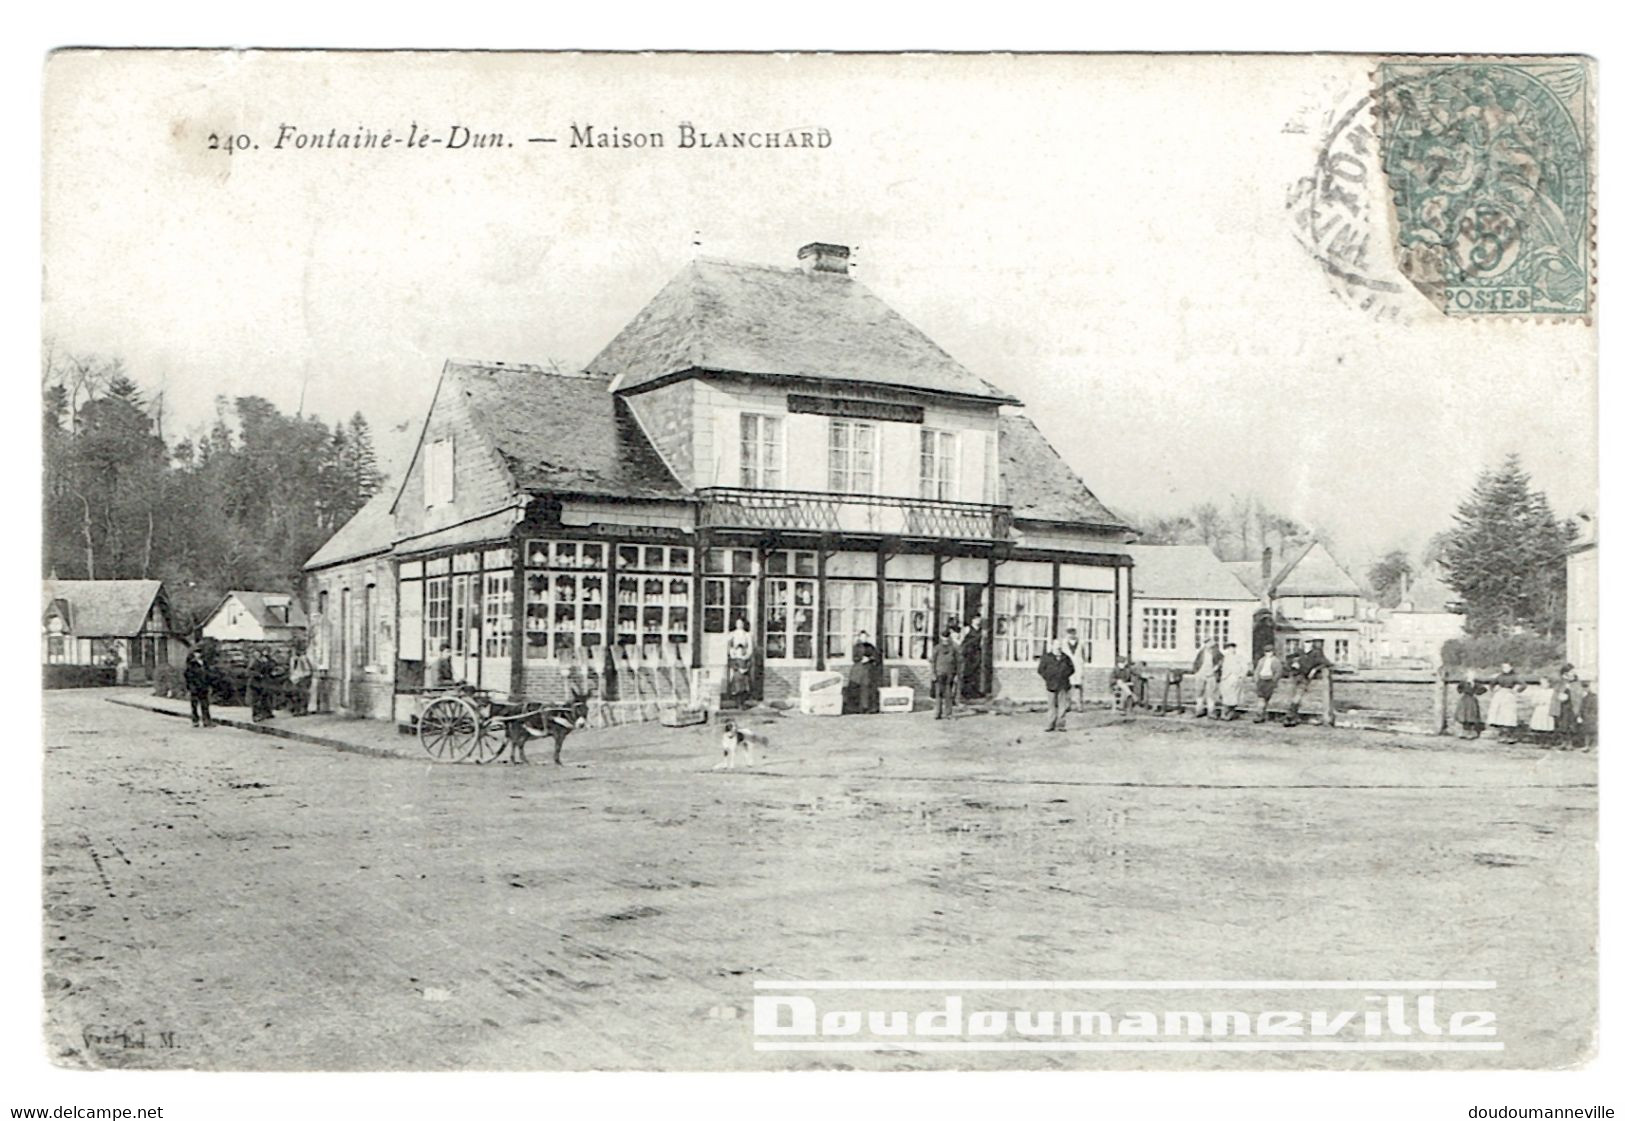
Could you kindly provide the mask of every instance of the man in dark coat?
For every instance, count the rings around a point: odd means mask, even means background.
[[[1323,640],[1313,639],[1308,650],[1289,655],[1285,661],[1286,682],[1288,686],[1288,703],[1285,726],[1292,727],[1300,723],[1300,706],[1309,689],[1311,681],[1325,673],[1330,672],[1331,664],[1323,653]]]
[[[875,713],[879,711],[878,697],[880,668],[878,649],[869,641],[867,632],[859,632],[853,646],[853,663],[848,682],[852,689],[855,711],[859,713]]]
[[[269,651],[261,651],[254,660],[250,669],[249,686],[252,720],[257,723],[274,718],[273,705],[280,669]]]
[[[1075,666],[1060,644],[1056,643],[1039,659],[1037,670],[1044,682],[1050,698],[1050,722],[1045,731],[1065,731],[1065,719],[1067,714],[1071,682]]]
[[[210,672],[202,651],[194,648],[188,655],[183,671],[183,678],[190,701],[192,727],[202,727],[214,727],[210,710]]]
[[[981,697],[981,682],[982,662],[985,655],[985,633],[983,629],[981,615],[972,618],[963,636],[960,647],[960,697],[967,700]]]

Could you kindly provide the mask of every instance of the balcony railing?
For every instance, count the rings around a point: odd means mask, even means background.
[[[739,488],[703,488],[698,493],[701,499],[700,526],[710,528],[784,530],[991,541],[1010,538],[1011,509],[1007,506],[918,498]]]

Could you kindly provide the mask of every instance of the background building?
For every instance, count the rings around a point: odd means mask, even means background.
[[[1566,597],[1566,660],[1573,664],[1583,680],[1595,680],[1598,673],[1598,608],[1599,596],[1597,539],[1598,525],[1595,515],[1582,514],[1575,519],[1580,532],[1569,548],[1566,563],[1567,588]]]
[[[1312,539],[1289,553],[1277,567],[1271,549],[1265,549],[1260,560],[1228,562],[1226,567],[1255,593],[1260,604],[1270,612],[1274,643],[1279,653],[1288,654],[1307,647],[1314,639],[1322,640],[1326,656],[1336,665],[1351,668],[1370,665],[1370,644],[1377,628],[1376,607],[1364,599],[1363,590],[1320,541]]]
[[[1258,607],[1258,597],[1205,545],[1134,545],[1129,548],[1133,561],[1133,612],[1135,656],[1153,666],[1190,667],[1200,646],[1212,637],[1222,645],[1234,641],[1242,657],[1252,659],[1254,614]]]
[[[304,610],[291,594],[235,590],[229,591],[199,627],[200,636],[220,640],[290,642],[305,639],[307,620]]]
[[[1442,647],[1446,642],[1463,636],[1465,616],[1454,609],[1456,595],[1435,573],[1425,572],[1403,583],[1400,602],[1392,609],[1379,611],[1380,624],[1373,645],[1371,664],[1379,668],[1433,670],[1442,664]]]

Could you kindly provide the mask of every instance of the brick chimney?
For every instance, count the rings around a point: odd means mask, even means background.
[[[807,272],[833,273],[844,275],[848,273],[850,250],[849,246],[818,242],[812,242],[798,249],[797,258],[802,269]]]
[[[1267,588],[1271,576],[1273,553],[1273,549],[1267,546],[1262,550],[1261,567],[1261,580],[1263,585]]]

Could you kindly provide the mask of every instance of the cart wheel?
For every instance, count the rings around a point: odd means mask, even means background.
[[[479,739],[480,719],[475,709],[461,698],[443,697],[432,702],[419,717],[419,739],[430,757],[440,762],[457,762],[466,757]]]
[[[506,747],[506,727],[503,721],[493,717],[479,722],[478,732],[470,749],[465,758],[477,764],[492,762],[501,756]]]

